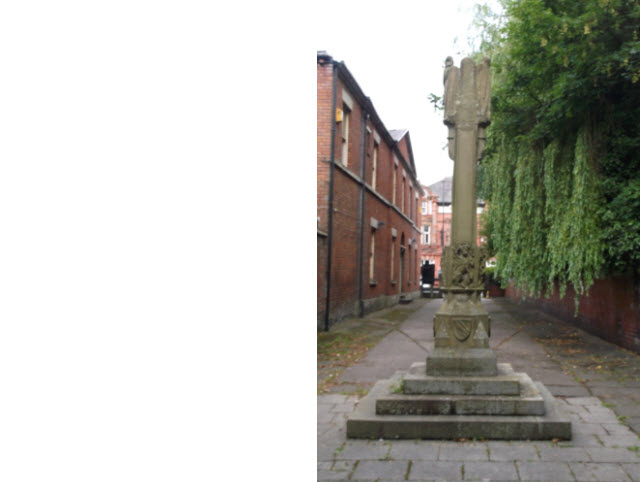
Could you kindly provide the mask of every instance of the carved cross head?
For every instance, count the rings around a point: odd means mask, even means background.
[[[452,57],[447,57],[445,62],[444,81],[445,90],[443,99],[444,107],[444,122],[448,129],[449,155],[451,159],[455,161],[455,145],[456,129],[468,130],[472,129],[477,130],[478,153],[478,161],[483,157],[486,136],[485,131],[490,122],[490,61],[486,57],[480,62],[476,64],[473,59],[468,57],[462,60],[459,68],[454,65]]]

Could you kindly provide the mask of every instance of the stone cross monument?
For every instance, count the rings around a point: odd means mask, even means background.
[[[486,255],[476,244],[476,165],[484,151],[485,131],[490,121],[490,83],[488,58],[477,64],[470,57],[462,60],[460,68],[455,67],[451,58],[447,58],[445,71],[444,122],[449,130],[449,153],[454,162],[452,232],[451,244],[443,255],[444,287],[445,300],[434,315],[434,349],[423,362],[414,363],[408,371],[399,371],[389,379],[379,381],[359,403],[347,420],[347,437],[372,439],[443,439],[476,438],[519,440],[571,439],[571,422],[544,385],[534,381],[525,373],[515,373],[509,363],[497,364],[495,353],[489,348],[490,319],[480,300]]]
[[[476,178],[476,165],[484,153],[485,131],[490,122],[490,83],[489,62],[487,58],[477,64],[470,58],[463,59],[460,68],[453,66],[452,58],[447,57],[444,77],[444,122],[448,129],[448,154],[454,162],[451,245],[445,250],[443,257],[443,290],[445,301],[434,317],[435,350],[427,359],[427,375],[490,376],[497,374],[496,356],[489,347],[490,320],[480,301],[484,280],[485,251],[476,245],[476,205],[477,201]]]

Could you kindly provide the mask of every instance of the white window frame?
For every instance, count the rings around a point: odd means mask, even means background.
[[[378,153],[379,143],[374,140],[373,152],[372,161],[372,186],[373,190],[376,190],[377,180],[377,169]]]
[[[431,240],[430,233],[430,226],[426,225],[424,225],[423,228],[423,236],[424,234],[423,240],[425,245],[429,245],[431,244],[430,241]]]
[[[351,110],[347,104],[343,102],[343,106],[342,133],[342,155],[341,161],[344,166],[348,166],[349,137],[350,117]]]
[[[370,283],[376,283],[375,276],[375,237],[376,229],[372,227],[371,232],[370,248],[369,269],[369,279]]]
[[[405,190],[406,178],[403,174],[402,180],[401,193],[401,210],[404,214],[405,210]]]
[[[398,170],[397,165],[394,165],[393,175],[392,184],[393,188],[392,189],[392,204],[395,205],[397,204],[396,200],[397,194],[396,196],[397,186],[397,172]]]
[[[391,250],[391,254],[390,256],[391,260],[390,273],[390,278],[393,282],[394,278],[394,271],[395,253],[396,237],[392,236]]]
[[[413,192],[413,188],[412,184],[409,184],[409,216],[412,220],[414,217],[414,213],[413,209],[414,203]]]

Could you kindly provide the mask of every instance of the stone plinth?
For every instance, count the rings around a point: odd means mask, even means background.
[[[455,376],[437,376],[425,375],[425,363],[418,362],[413,364],[409,372],[402,379],[402,390],[403,394],[456,395],[518,395],[520,391],[520,377],[509,370],[509,365],[497,364],[498,373],[494,376],[463,377]]]
[[[411,378],[409,373],[399,372],[390,379],[379,381],[365,398],[361,400],[347,422],[347,437],[373,439],[450,439],[467,438],[513,440],[571,439],[571,426],[568,416],[562,412],[544,385],[532,382],[526,374],[514,374],[508,365],[500,364],[501,378],[509,374],[518,379],[519,395],[422,395],[398,393],[398,387],[403,387],[403,381]],[[478,385],[493,383],[490,376],[485,380],[475,380]],[[425,377],[425,383],[429,385],[429,377]]]
[[[437,348],[427,357],[427,369],[426,374],[434,376],[466,376],[470,377],[483,376],[493,376],[497,375],[497,360],[494,352],[490,348],[480,349],[467,349]]]
[[[433,377],[410,373],[417,369],[424,368],[424,364],[415,363],[408,375],[402,377],[399,393],[392,393],[380,396],[376,401],[376,414],[384,415],[544,415],[544,401],[537,388],[526,374],[513,372],[508,364],[499,364],[501,375],[493,377],[453,378],[446,380],[439,377]]]

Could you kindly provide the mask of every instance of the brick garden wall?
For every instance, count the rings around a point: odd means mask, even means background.
[[[560,298],[556,288],[548,299],[544,297],[539,299],[527,297],[524,301],[561,318],[568,322],[604,339],[633,351],[640,353],[640,308],[637,289],[631,276],[618,276],[605,279],[596,280],[586,296],[580,297],[578,316],[574,318],[574,290],[568,286],[564,297]],[[522,300],[520,294],[510,285],[506,291],[506,296],[518,300]]]

